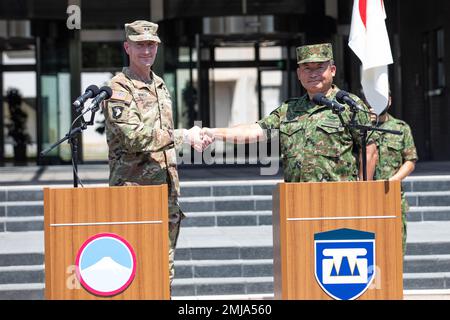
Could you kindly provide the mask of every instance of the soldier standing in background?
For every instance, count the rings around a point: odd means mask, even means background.
[[[110,177],[108,182],[112,186],[135,185],[153,185],[168,184],[169,192],[168,204],[169,212],[169,272],[171,285],[174,277],[174,256],[181,220],[184,216],[179,206],[178,199],[180,192],[175,149],[181,146],[183,142],[188,142],[198,151],[202,151],[202,142],[200,138],[200,127],[194,127],[189,130],[183,129],[174,130],[171,98],[164,81],[151,70],[157,54],[158,45],[161,41],[157,34],[158,24],[146,21],[139,20],[129,24],[125,24],[126,38],[124,48],[129,57],[130,65],[124,68],[121,73],[112,78],[109,85],[113,91],[112,97],[103,105],[109,154]]]
[[[375,169],[374,180],[378,180],[401,181],[414,171],[416,162],[418,157],[411,130],[407,123],[394,117],[388,113],[391,103],[391,96],[389,96],[388,105],[383,112],[378,116],[378,122],[375,114],[371,116],[373,124],[379,128],[399,131],[403,134],[398,135],[377,131],[373,132],[372,136],[376,143],[378,151],[378,162]],[[409,206],[405,197],[403,189],[401,195],[402,222],[403,228],[402,241],[403,255],[405,254],[406,246],[407,229],[406,220],[406,214],[409,210]]]
[[[333,83],[336,70],[333,59],[332,47],[330,43],[319,44],[302,46],[297,48],[297,59],[298,63],[297,74],[299,80],[307,92],[304,96],[287,100],[269,115],[256,123],[240,125],[230,128],[202,128],[202,135],[235,143],[245,143],[265,140],[279,134],[281,153],[284,171],[284,178],[285,182],[355,181],[362,176],[362,171],[353,152],[357,152],[360,141],[359,131],[343,126],[338,116],[328,107],[316,104],[311,100],[316,93],[323,93],[329,100],[333,100],[339,90]],[[376,163],[376,148],[374,142],[370,140],[367,144],[367,178],[371,181]],[[366,113],[359,112],[357,116],[359,124],[364,125],[370,124],[370,120]],[[350,122],[351,113],[347,105],[341,115],[346,124]],[[358,97],[352,95],[353,99],[363,104]]]

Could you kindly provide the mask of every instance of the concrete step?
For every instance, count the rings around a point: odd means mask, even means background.
[[[180,237],[178,243],[177,254],[190,257],[189,259],[198,255],[197,248],[213,248],[210,253],[213,255],[219,252],[213,251],[217,248],[224,248],[223,252],[228,252],[230,247],[233,248],[231,256],[226,259],[234,259],[244,255],[250,256],[252,251],[253,253],[268,247],[272,247],[272,229],[271,225],[262,225],[257,227],[253,226],[221,227],[199,227],[181,228]],[[436,254],[450,254],[450,231],[450,221],[427,221],[423,222],[408,222],[407,255],[413,255]],[[7,253],[15,254],[18,253],[35,253],[42,254],[44,247],[44,243],[43,231],[31,231],[27,232],[4,232],[0,233],[0,255]]]
[[[180,235],[177,247],[176,256],[179,260],[200,259],[249,259],[249,257],[260,259],[265,259],[272,258],[272,227],[271,225],[255,227],[246,226],[232,227],[201,227],[181,228]],[[450,254],[450,221],[424,222],[410,222],[407,226],[408,230],[406,255],[441,255]],[[205,238],[209,241],[205,245]]]
[[[176,278],[174,282],[174,295],[179,296],[221,294],[264,294],[273,292],[273,267],[272,230],[271,226],[253,227],[201,227],[182,228],[176,252]],[[448,289],[448,269],[450,257],[450,222],[413,222],[408,224],[408,247],[405,259],[405,289]],[[0,234],[0,263],[0,298],[37,299],[43,296],[43,231],[39,232],[14,232]],[[35,284],[40,282],[41,286],[36,288]]]
[[[273,295],[273,277],[230,277],[228,278],[207,278],[185,279],[175,279],[173,283],[172,293],[174,297],[184,297],[189,296],[193,297],[204,296],[237,295],[249,295],[256,294],[268,296]],[[419,290],[415,292],[430,290],[448,290],[450,287],[450,273],[423,273],[421,274],[404,274],[404,290]],[[30,283],[24,284],[20,284],[0,284],[0,300],[40,300],[44,299],[44,283]]]
[[[272,225],[272,214],[271,210],[264,210],[260,211],[252,210],[247,211],[224,211],[190,212],[185,212],[186,216],[182,223],[182,227],[198,227],[215,226],[219,227],[224,226],[249,226],[268,225]]]
[[[450,206],[450,191],[434,191],[430,192],[405,192],[406,198],[410,206],[419,207],[423,207],[432,206],[436,207],[443,206],[447,207]]]
[[[210,227],[214,226],[218,227],[227,226],[251,226],[272,225],[272,214],[271,210],[248,210],[244,211],[213,211],[185,212],[187,218],[183,220],[182,227]],[[0,216],[0,232],[11,232],[40,231],[44,229],[44,219],[42,214],[37,216],[21,216],[5,217]],[[410,211],[407,214],[407,222],[442,221],[450,221],[450,207],[410,207]],[[21,210],[25,210],[22,206]]]
[[[450,221],[450,206],[432,206],[414,207],[410,206],[409,211],[407,214],[407,221],[413,222],[428,221]]]
[[[176,279],[185,278],[210,278],[243,277],[260,277],[273,276],[273,259],[228,259],[224,260],[177,260],[175,266]],[[404,274],[423,273],[444,273],[450,271],[450,255],[420,255],[415,256],[405,256],[403,268]]]
[[[4,253],[0,254],[0,267],[17,266],[29,266],[44,265],[44,252],[36,253],[30,252],[32,253]]]
[[[224,295],[244,295],[253,294],[266,295],[273,294],[273,277],[227,277],[225,278],[209,278],[175,279],[173,283],[173,295],[177,297],[187,296]],[[450,273],[417,273],[415,274],[404,274],[403,283],[404,290],[446,290],[450,289]]]
[[[0,285],[0,300],[44,300],[44,287],[45,287],[44,283],[21,283],[19,284],[4,284]]]
[[[243,279],[264,278],[269,278],[273,276],[273,262],[270,258],[263,260],[213,260],[191,261],[176,261],[176,283],[184,283],[185,286],[189,281],[179,282],[178,280],[185,279],[221,279],[226,282],[224,278],[238,278]],[[429,256],[405,257],[404,272],[405,288],[408,289],[446,289],[445,279],[448,275],[447,270],[449,270],[450,256]],[[24,283],[44,283],[44,269],[43,265],[0,267],[0,285]],[[243,292],[228,292],[228,294],[240,294]],[[199,282],[206,284],[203,280]],[[242,279],[242,283],[247,282]],[[216,283],[216,281],[211,281],[211,283]]]
[[[221,196],[259,195],[271,195],[274,189],[278,183],[282,182],[282,180],[275,179],[271,180],[254,180],[232,181],[215,181],[193,182],[180,182],[181,190],[181,197],[198,197]]]
[[[45,283],[44,270],[44,265],[27,265],[25,266],[10,266],[0,267],[0,284],[7,284],[30,283]]]
[[[36,231],[40,231],[44,230],[44,216],[33,216],[31,217],[20,217],[10,218],[8,217],[4,218],[0,218],[0,231],[9,232],[15,232]]]
[[[408,192],[445,191],[450,191],[450,176],[440,175],[435,176],[410,176],[405,179],[402,183],[403,190]]]
[[[272,195],[242,195],[240,196],[221,196],[199,197],[191,197],[185,198],[181,197],[179,200],[181,209],[186,212],[224,211],[263,210],[272,210]]]
[[[219,201],[202,202],[197,198],[190,198],[188,202],[180,200],[181,206],[187,217],[183,222],[183,227],[232,226],[247,226],[272,225],[271,200],[265,196],[252,196],[244,200],[233,201],[224,197],[216,197]],[[0,207],[0,232],[9,231],[9,232],[38,231],[43,230],[43,205],[38,202],[22,203],[14,202],[9,204],[4,208]],[[450,221],[450,206],[436,207],[411,207],[406,219],[410,222],[431,221]],[[231,211],[205,211],[209,209],[213,210],[218,207],[221,209],[228,209]],[[234,211],[242,208],[250,210],[243,211]],[[206,210],[204,211],[187,211],[186,208],[190,210]]]
[[[266,180],[247,180],[215,181],[181,181],[181,197],[188,197],[230,196],[241,195],[271,195],[273,190],[278,183],[283,181],[279,179],[268,179]],[[10,186],[0,186],[0,202],[11,201],[43,201],[43,187],[72,187],[73,185],[69,184],[65,185],[57,184],[58,185]],[[404,192],[419,192],[450,191],[450,176],[437,176],[411,176],[407,178],[402,182]],[[98,186],[107,186],[106,182],[98,184],[89,184],[89,187]]]
[[[450,254],[445,254],[443,255],[425,255],[405,256],[403,269],[405,274],[412,273],[435,273],[450,272]]]
[[[180,205],[189,218],[183,222],[184,227],[215,226],[248,226],[271,225],[272,192],[276,186],[282,180],[276,179],[270,180],[220,181],[194,181],[181,183],[182,196],[180,200]],[[13,186],[9,187],[0,187],[0,231],[20,232],[25,231],[37,231],[43,229],[43,186]],[[403,183],[407,198],[410,204],[410,211],[407,217],[409,222],[428,221],[450,221],[450,176],[434,176],[420,177],[408,177]],[[55,185],[52,187],[71,187],[71,185]],[[105,184],[91,186],[106,186]]]
[[[450,289],[450,272],[442,272],[438,273],[407,273],[403,275],[404,289],[410,290],[419,289]]]
[[[27,201],[43,201],[43,186],[21,186],[19,187],[0,187],[0,202],[6,202]]]
[[[200,296],[235,295],[249,295],[253,294],[266,295],[273,295],[273,277],[256,277],[248,278],[238,277],[236,278],[208,278],[186,279],[175,279],[173,283],[172,292],[174,297],[192,296],[196,297]],[[404,274],[404,290],[447,290],[450,288],[449,283],[450,273],[434,274]],[[40,300],[44,299],[44,283],[32,283],[30,284],[14,284],[0,285],[0,300]]]
[[[182,180],[180,184],[183,197],[216,196],[247,195],[271,195],[274,187],[283,180],[277,178],[240,180],[231,180],[224,176],[222,181],[215,179],[216,180],[190,181]],[[43,200],[43,187],[73,187],[72,183],[64,184],[46,184],[37,182],[33,185],[8,185],[4,182],[0,188],[0,202],[7,201],[36,201]],[[412,176],[408,177],[402,182],[403,190],[407,192],[446,191],[450,191],[450,176],[442,175],[426,175],[422,176]],[[94,178],[91,182],[89,179],[84,181],[90,183],[86,184],[91,187],[96,186],[107,186],[107,183],[96,183]],[[6,176],[9,173],[2,173],[2,177]],[[20,171],[27,170],[21,166]],[[19,175],[22,176],[26,175],[26,172]],[[70,170],[66,172],[71,176]],[[245,173],[241,177],[245,179]],[[67,167],[62,170],[69,170]],[[21,180],[18,174],[17,179]]]
[[[282,182],[282,180],[276,179],[270,180],[256,180],[234,181],[214,181],[180,182],[181,192],[181,197],[198,197],[221,196],[257,195],[271,195],[277,183]],[[74,185],[38,185],[36,186],[0,186],[0,202],[17,201],[43,201],[43,187],[62,188],[70,188]],[[88,184],[89,187],[99,186],[104,187],[109,186],[106,184]]]
[[[44,209],[43,205],[43,201],[16,201],[14,202],[0,202],[0,216],[14,217],[35,216],[43,216]]]
[[[450,254],[450,242],[446,242],[442,241],[442,242],[437,241],[429,242],[408,242],[407,238],[406,255],[410,256],[423,255],[443,255]]]
[[[246,211],[223,211],[185,212],[186,216],[182,223],[183,227],[231,226],[247,226],[272,225],[272,210],[248,210]],[[407,217],[407,222],[438,221],[450,221],[450,207],[410,207]]]
[[[184,247],[180,245],[180,242],[177,243],[177,247],[175,255],[175,261],[198,260],[230,260],[237,259],[241,260],[256,259],[273,259],[273,249],[272,245],[268,246],[235,246],[231,245],[227,246],[226,240],[220,242],[223,242],[223,246],[211,247]]]
[[[177,261],[175,265],[175,271],[176,279],[189,278],[217,278],[240,277],[273,277],[273,259],[261,259],[257,260],[251,259],[244,260],[240,259],[229,259],[227,260],[203,260]]]
[[[181,196],[186,198],[193,197],[228,196],[261,195],[271,195],[276,185],[283,181],[278,179],[271,179],[269,180],[252,180],[230,181],[210,181],[180,182],[181,190]],[[35,186],[0,186],[0,202],[31,201],[43,201],[43,187],[49,187],[60,188],[62,187],[71,188],[73,185],[39,185]],[[429,177],[423,177],[407,178],[402,184],[405,192],[429,192],[450,191],[450,177],[444,176],[431,176]],[[93,184],[87,186],[92,187],[99,186],[104,187],[108,184]]]
[[[273,277],[230,277],[228,278],[205,278],[183,279],[176,279],[173,281],[172,294],[174,296],[189,296],[212,295],[225,295],[248,294],[260,294],[262,293],[273,294]]]

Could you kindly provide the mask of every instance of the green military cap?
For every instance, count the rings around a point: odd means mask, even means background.
[[[322,44],[318,44],[301,46],[296,48],[297,54],[297,64],[312,62],[323,62],[333,60],[333,52],[331,43],[324,43]]]
[[[161,41],[157,34],[158,26],[157,24],[148,21],[142,20],[138,20],[131,23],[125,24],[126,39],[134,42],[143,41],[153,41],[161,43]]]

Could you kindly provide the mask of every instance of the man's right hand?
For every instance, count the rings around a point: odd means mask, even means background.
[[[183,136],[183,142],[188,143],[193,147],[196,151],[201,152],[203,151],[202,145],[202,141],[200,136],[201,128],[197,126],[194,126],[190,129],[184,129]]]
[[[200,137],[202,141],[202,146],[204,151],[211,143],[213,143],[215,139],[213,129],[207,127],[203,127],[200,132]]]
[[[189,143],[196,151],[201,152],[207,148],[214,140],[214,135],[212,129],[208,128],[202,128],[195,126],[190,129],[184,131],[184,142]]]

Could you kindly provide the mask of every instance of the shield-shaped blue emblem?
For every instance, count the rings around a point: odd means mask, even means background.
[[[335,299],[346,300],[356,299],[365,292],[375,277],[375,233],[349,229],[344,228],[315,234],[314,237],[315,271],[315,276],[318,283],[327,294]]]

